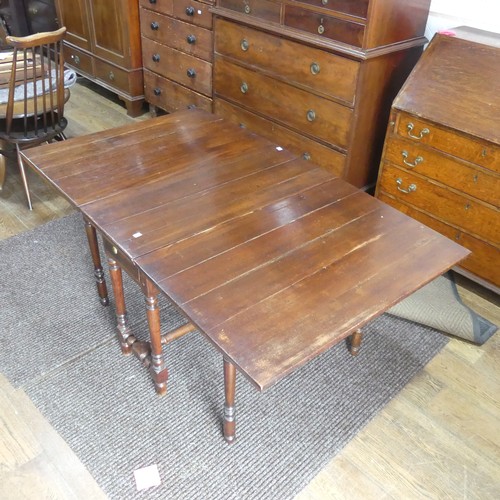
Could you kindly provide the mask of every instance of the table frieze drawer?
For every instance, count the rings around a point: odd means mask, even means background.
[[[153,10],[157,12],[169,15],[173,15],[173,10],[174,0],[139,0],[139,5],[144,8]]]
[[[421,120],[411,115],[404,113],[399,113],[396,125],[396,133],[402,137],[409,139],[417,143],[427,145],[468,161],[472,162],[496,172],[500,174],[500,146],[472,137],[459,133],[452,129],[446,129],[425,120]]]
[[[500,176],[489,170],[480,168],[473,164],[461,161],[448,155],[442,154],[428,147],[395,137],[391,137],[387,141],[384,158],[397,166],[430,178],[460,191],[466,186],[468,195],[498,206],[500,195]]]
[[[359,0],[355,1],[347,0],[300,0],[293,3],[301,4],[305,4],[333,11],[363,19],[367,18],[369,0]]]
[[[409,216],[419,221],[460,244],[468,249],[472,252],[470,256],[460,262],[461,267],[492,283],[497,286],[500,286],[500,267],[498,263],[500,259],[500,249],[469,234],[455,228],[408,205],[404,205],[398,200],[381,193],[377,197],[382,201],[390,205]]]
[[[197,93],[147,70],[144,70],[145,96],[148,102],[153,105],[170,112],[188,108],[196,107],[211,112],[212,110],[212,100],[204,95]]]
[[[289,126],[305,134],[322,140],[330,144],[346,149],[352,114],[352,109],[296,88],[229,62],[222,58],[216,56],[214,72],[214,86],[216,94],[239,104],[248,109],[270,117],[284,125]]]
[[[107,83],[115,89],[119,89],[125,92],[131,92],[130,87],[131,83],[129,79],[130,73],[125,70],[121,69],[97,59],[95,59],[95,77],[103,82]],[[142,81],[141,83],[141,94],[142,92]]]
[[[432,214],[437,218],[444,220],[495,245],[499,246],[500,228],[500,211],[494,207],[458,193],[447,188],[434,183],[388,164],[384,164],[380,184],[380,191],[384,192],[405,203]]]
[[[360,66],[358,62],[276,36],[217,18],[215,28],[215,49],[217,53],[234,58],[268,72],[280,75],[281,78],[323,94],[337,98],[353,106],[357,80]]]
[[[214,100],[214,113],[226,118],[239,125],[250,130],[254,131],[258,134],[304,158],[311,161],[312,164],[319,165],[337,176],[342,176],[345,166],[346,155],[303,136],[275,123],[229,103],[221,99],[214,99]]]
[[[180,21],[157,13],[143,10],[141,17],[141,33],[147,38],[208,61],[212,61],[213,57],[213,31]]]
[[[63,51],[65,62],[76,70],[88,75],[94,76],[93,61],[93,57],[71,46],[64,44]]]
[[[280,23],[281,13],[281,4],[266,0],[219,0],[218,5],[221,7],[241,13],[246,14],[250,17],[260,18],[269,22]]]
[[[104,247],[106,254],[116,261],[121,268],[133,279],[138,282],[139,277],[137,268],[129,258],[118,248],[110,241],[103,237],[103,241]]]
[[[185,22],[207,28],[211,29],[213,25],[212,13],[209,10],[211,6],[194,0],[175,0],[173,7],[173,16]]]
[[[208,62],[181,52],[148,39],[143,38],[143,61],[144,67],[167,78],[205,95],[211,97],[212,93],[212,64]]]
[[[320,12],[316,12],[289,5],[285,6],[284,25],[304,31],[326,38],[338,41],[358,47],[362,47],[365,28],[364,24],[346,21],[338,18],[326,15]]]

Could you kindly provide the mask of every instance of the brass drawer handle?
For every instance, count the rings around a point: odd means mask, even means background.
[[[418,164],[422,163],[424,160],[422,156],[418,156],[416,157],[414,162],[412,163],[408,161],[407,160],[407,159],[409,155],[407,151],[403,150],[401,153],[403,158],[403,163],[409,167],[414,168],[418,166]]]
[[[396,181],[398,191],[408,194],[412,192],[416,191],[417,187],[414,183],[413,185],[413,183],[408,186],[408,189],[405,189],[401,187],[403,182],[401,178],[397,178]]]
[[[316,118],[316,114],[314,110],[311,109],[307,111],[306,117],[309,122],[313,122]]]
[[[80,63],[80,59],[78,55],[74,56],[76,55],[71,55],[71,58],[75,65],[79,65]]]
[[[246,14],[250,14],[251,13],[251,9],[250,5],[246,4],[244,7],[244,11]]]
[[[327,5],[328,4],[328,0],[321,0],[322,5]]]
[[[413,135],[412,132],[414,128],[414,124],[410,122],[407,126],[408,136],[414,139],[419,140],[423,139],[424,136],[429,134],[430,130],[427,128],[422,129],[419,135]]]
[[[240,89],[241,93],[246,94],[248,92],[249,88],[247,83],[246,82],[242,82],[240,86]]]
[[[313,75],[316,75],[320,73],[320,66],[318,63],[314,62],[310,65],[310,70]]]
[[[242,39],[240,45],[242,51],[248,51],[249,47],[249,43],[246,39]]]

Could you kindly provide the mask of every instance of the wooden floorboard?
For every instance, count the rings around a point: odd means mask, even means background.
[[[481,347],[454,339],[339,453],[296,498],[296,500],[351,499],[411,499],[430,498],[494,500],[500,497],[500,333]],[[0,499],[46,498],[55,499],[96,499],[105,497],[93,479],[70,449],[39,412],[21,389],[14,389],[4,377],[0,375]],[[0,193],[0,239],[4,239],[70,213],[74,210],[35,174],[28,173],[35,209],[28,211],[15,163],[9,162],[5,187]],[[72,96],[67,106],[68,136],[75,136],[98,131],[131,122],[123,105],[112,95],[84,81],[72,89]],[[491,321],[500,325],[499,297],[458,276],[459,291],[465,302]],[[146,113],[138,119],[148,119]]]

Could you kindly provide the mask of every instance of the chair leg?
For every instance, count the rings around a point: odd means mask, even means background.
[[[18,145],[16,143],[17,159],[17,160],[21,176],[27,199],[28,205],[29,210],[32,210],[32,204],[26,174],[20,153],[20,149]]]
[[[5,179],[6,171],[6,160],[4,155],[0,153],[0,192],[1,190],[2,192]]]

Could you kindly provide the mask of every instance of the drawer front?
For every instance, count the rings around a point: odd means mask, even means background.
[[[129,73],[126,71],[99,60],[95,58],[95,77],[101,81],[114,88],[130,93]]]
[[[473,199],[459,194],[427,180],[412,174],[407,171],[385,164],[382,171],[380,182],[379,191],[390,195],[404,203],[412,206],[478,237],[496,246],[500,245],[500,211],[492,206],[481,203]]]
[[[444,185],[452,187],[473,197],[498,206],[500,199],[500,176],[488,170],[460,161],[414,142],[403,140],[398,137],[391,137],[386,144],[384,159],[400,167],[438,181]]]
[[[406,113],[399,113],[396,122],[396,131],[398,135],[421,144],[425,144],[444,152],[494,171],[500,174],[500,146],[489,143],[481,140],[432,123],[415,117]]]
[[[289,130],[269,120],[267,120],[231,104],[221,99],[214,99],[214,113],[226,118],[233,122],[258,134],[277,144],[312,163],[320,166],[337,176],[342,177],[345,165],[345,155],[321,144]]]
[[[126,255],[109,241],[103,237],[103,241],[104,247],[106,254],[112,257],[118,264],[133,280],[138,281],[138,269]]]
[[[194,56],[211,62],[213,58],[213,31],[191,24],[186,23],[154,12],[143,10],[141,16],[141,32],[143,36]]]
[[[63,52],[65,63],[79,71],[91,76],[94,76],[93,61],[93,57],[76,49],[71,46],[64,44],[63,47]]]
[[[289,5],[285,6],[284,24],[290,27],[294,28],[327,38],[358,47],[362,47],[365,27],[363,24],[356,23],[343,20],[316,12]]]
[[[382,201],[388,204],[437,231],[447,237],[453,240],[470,250],[473,253],[468,257],[459,263],[460,267],[466,269],[481,278],[497,286],[500,286],[500,267],[498,264],[500,260],[500,249],[468,234],[463,232],[421,212],[410,206],[402,204],[397,200],[382,193],[378,198]]]
[[[173,8],[174,0],[139,0],[139,5],[144,8],[153,10],[160,13],[169,15],[173,15]]]
[[[350,0],[301,0],[296,2],[298,4],[305,4],[323,8],[329,10],[365,19],[367,18],[369,0],[358,0],[354,1]]]
[[[217,18],[215,33],[215,49],[217,53],[234,58],[268,72],[276,74],[299,85],[324,94],[336,97],[351,105],[353,104],[359,67],[359,63],[318,49],[313,48],[256,30],[223,20]]]
[[[281,5],[267,0],[219,0],[218,5],[223,8],[246,14],[249,16],[259,18],[271,22],[280,23],[281,11]]]
[[[144,67],[167,78],[205,95],[211,97],[212,91],[212,64],[153,41],[144,38],[142,39],[143,53],[143,61]]]
[[[247,109],[272,118],[282,124],[296,129],[303,133],[344,149],[347,147],[349,129],[352,116],[352,110],[339,104],[298,89],[263,75],[233,64],[219,57],[215,57],[214,82],[215,93],[241,105]]]
[[[195,107],[211,112],[212,110],[212,100],[198,93],[184,87],[147,70],[144,71],[145,98],[151,104],[169,112]]]
[[[205,4],[192,0],[175,0],[173,7],[173,16],[179,19],[190,24],[194,24],[205,28],[212,29],[213,23],[211,11],[209,11],[210,5]]]

